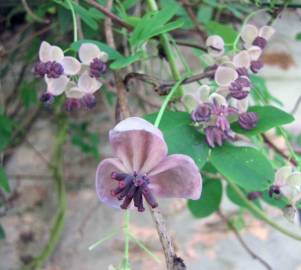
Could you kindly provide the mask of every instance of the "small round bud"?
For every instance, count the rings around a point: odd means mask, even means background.
[[[205,103],[198,106],[197,107],[192,113],[191,116],[193,121],[196,122],[200,122],[209,121],[211,114],[211,109],[210,105]]]
[[[65,103],[65,107],[66,111],[70,112],[81,108],[81,103],[79,99],[74,98],[71,98],[67,99]]]
[[[99,78],[102,74],[104,74],[107,68],[107,65],[101,60],[97,58],[94,58],[90,65],[90,71],[89,73],[91,77]]]
[[[252,45],[257,46],[263,50],[266,46],[267,44],[267,40],[265,38],[258,36],[257,36],[253,42]]]
[[[87,95],[83,96],[81,100],[83,105],[88,108],[91,109],[96,106],[96,99],[94,95],[92,94],[85,94]]]
[[[43,93],[40,97],[40,101],[44,103],[45,105],[49,105],[53,103],[54,101],[54,96],[51,94],[47,92]]]
[[[258,121],[258,117],[256,113],[254,112],[247,112],[240,114],[239,119],[239,125],[244,129],[248,130],[252,129],[256,127]]]
[[[258,73],[258,72],[263,66],[263,62],[260,60],[255,60],[257,61],[252,61],[251,64],[250,68],[253,73]]]

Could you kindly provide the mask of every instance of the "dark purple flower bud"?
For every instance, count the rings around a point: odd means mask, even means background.
[[[253,73],[258,73],[258,72],[263,66],[263,62],[260,60],[255,60],[257,61],[252,61],[251,64],[250,68]]]
[[[88,108],[91,109],[96,106],[96,99],[94,95],[92,94],[85,94],[87,95],[83,96],[81,100],[83,105]]]
[[[196,122],[200,122],[209,121],[211,114],[211,109],[210,105],[205,103],[198,106],[197,107],[192,113],[191,116],[193,121]]]
[[[106,64],[101,60],[97,58],[94,58],[90,65],[90,73],[89,73],[91,77],[99,78],[102,74],[104,74],[107,68]]]
[[[80,109],[81,107],[81,101],[78,99],[74,98],[70,98],[66,100],[65,105],[65,109],[69,112],[70,112],[74,110]]]
[[[258,36],[257,36],[253,42],[252,45],[260,47],[262,50],[266,47],[267,43],[267,40],[262,37]]]
[[[37,62],[34,67],[34,74],[42,78],[43,77],[44,77],[47,72],[46,64],[42,62]]]
[[[46,63],[46,73],[48,78],[59,78],[64,72],[63,66],[59,63],[55,61],[50,61]]]
[[[239,76],[244,76],[248,77],[248,69],[244,67],[240,67],[242,68],[237,68],[236,70]]]
[[[235,80],[235,81],[231,83],[229,87],[229,91],[232,92],[240,91],[242,90],[242,86]]]
[[[238,77],[235,81],[236,82],[243,88],[249,88],[251,87],[251,83],[249,79],[247,78],[249,77],[242,76]]]
[[[252,201],[253,201],[261,197],[262,197],[262,192],[250,192],[249,194],[248,192],[247,198]]]
[[[206,140],[209,146],[213,148],[215,147],[215,144],[222,146],[223,143],[225,139],[225,136],[223,131],[217,127],[213,126],[210,126],[205,129]]]
[[[53,103],[54,101],[54,96],[51,94],[47,92],[46,92],[42,94],[40,98],[40,101],[44,103],[45,105],[49,105]]]
[[[244,129],[249,130],[255,128],[257,124],[258,120],[258,115],[254,112],[246,112],[241,114],[240,113],[239,120],[239,125]]]
[[[239,91],[230,91],[231,98],[232,97],[236,99],[241,100],[245,98],[249,95],[249,91],[237,90]]]
[[[278,185],[272,185],[269,190],[269,196],[272,198],[275,193],[277,198],[278,197],[279,197],[281,193],[280,188]]]

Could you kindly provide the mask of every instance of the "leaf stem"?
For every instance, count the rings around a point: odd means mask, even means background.
[[[67,3],[70,8],[72,16],[73,24],[73,31],[74,41],[75,43],[78,39],[78,30],[76,17],[74,8],[72,4],[72,0],[66,0]]]
[[[272,227],[282,233],[296,240],[301,241],[301,235],[296,234],[288,230],[275,222],[270,218],[260,209],[253,203],[249,200],[247,199],[245,195],[239,187],[231,181],[224,177],[224,179],[245,204],[249,210],[250,210],[254,213],[260,218]]]
[[[182,78],[174,85],[169,93],[164,100],[163,104],[162,105],[155,121],[154,126],[159,127],[159,125],[160,123],[165,110],[170,100],[175,93],[175,92],[181,84],[183,82],[184,78]]]
[[[162,43],[162,45],[167,58],[168,63],[170,67],[172,75],[174,79],[175,80],[179,80],[181,79],[181,75],[178,69],[174,53],[170,44],[170,40],[169,39],[168,34],[164,33],[160,35],[161,45]],[[148,5],[151,10],[154,11],[158,11],[158,7],[156,1],[154,0],[147,0]],[[181,87],[179,87],[179,95],[182,95],[183,93],[183,88]]]

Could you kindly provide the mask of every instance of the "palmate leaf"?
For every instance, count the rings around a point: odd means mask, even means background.
[[[212,149],[210,160],[211,162],[218,171],[227,178],[237,184],[248,192],[255,191],[262,191],[267,189],[272,183],[274,179],[274,171],[272,166],[269,160],[259,151],[254,148],[250,147],[237,147],[229,144],[225,144],[224,146]]]
[[[201,196],[199,200],[189,200],[188,203],[188,208],[193,215],[194,216],[198,218],[201,218],[206,217],[218,210],[222,199],[222,186],[221,181],[220,181],[216,179],[205,178],[203,182],[202,192]]]
[[[168,146],[169,154],[184,154],[189,156],[193,158],[199,168],[202,168],[205,163],[206,163],[209,151],[209,148],[207,144],[203,135],[196,131],[196,130],[191,124],[191,118],[189,114],[184,112],[178,112],[166,111],[164,114],[159,127],[163,133],[165,139]],[[154,124],[157,114],[158,113],[152,113],[154,114],[147,115],[143,118]]]
[[[252,112],[256,112],[259,118],[259,120],[255,128],[248,130],[241,128],[237,122],[232,125],[232,128],[235,132],[250,136],[262,133],[267,131],[272,128],[284,125],[284,124],[288,124],[294,121],[294,117],[292,115],[285,112],[275,107],[271,106],[267,105],[269,106],[254,106],[249,108],[248,111]]]

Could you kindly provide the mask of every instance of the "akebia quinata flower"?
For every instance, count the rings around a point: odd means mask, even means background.
[[[109,139],[113,152],[116,157],[104,159],[98,166],[96,173],[96,189],[99,199],[110,206],[119,207],[123,209],[134,207],[140,212],[145,211],[145,204],[149,204],[153,208],[157,207],[158,203],[157,198],[174,198],[199,199],[201,193],[202,183],[202,179],[197,166],[190,157],[182,154],[167,155],[168,150],[163,135],[160,130],[142,118],[134,117],[130,117],[116,125],[109,133]]]
[[[44,41],[41,44],[39,52],[39,61],[34,68],[34,73],[44,79],[47,85],[46,91],[42,94],[40,99],[44,104],[49,105],[54,101],[54,97],[65,93],[67,99],[65,103],[65,107],[67,111],[72,111],[83,107],[91,109],[96,105],[96,99],[94,94],[102,85],[99,79],[101,75],[103,75],[106,69],[107,54],[101,51],[95,44],[89,43],[83,43],[79,49],[79,53],[80,63],[76,58],[69,56],[64,56],[64,52],[57,46],[53,46]]]

